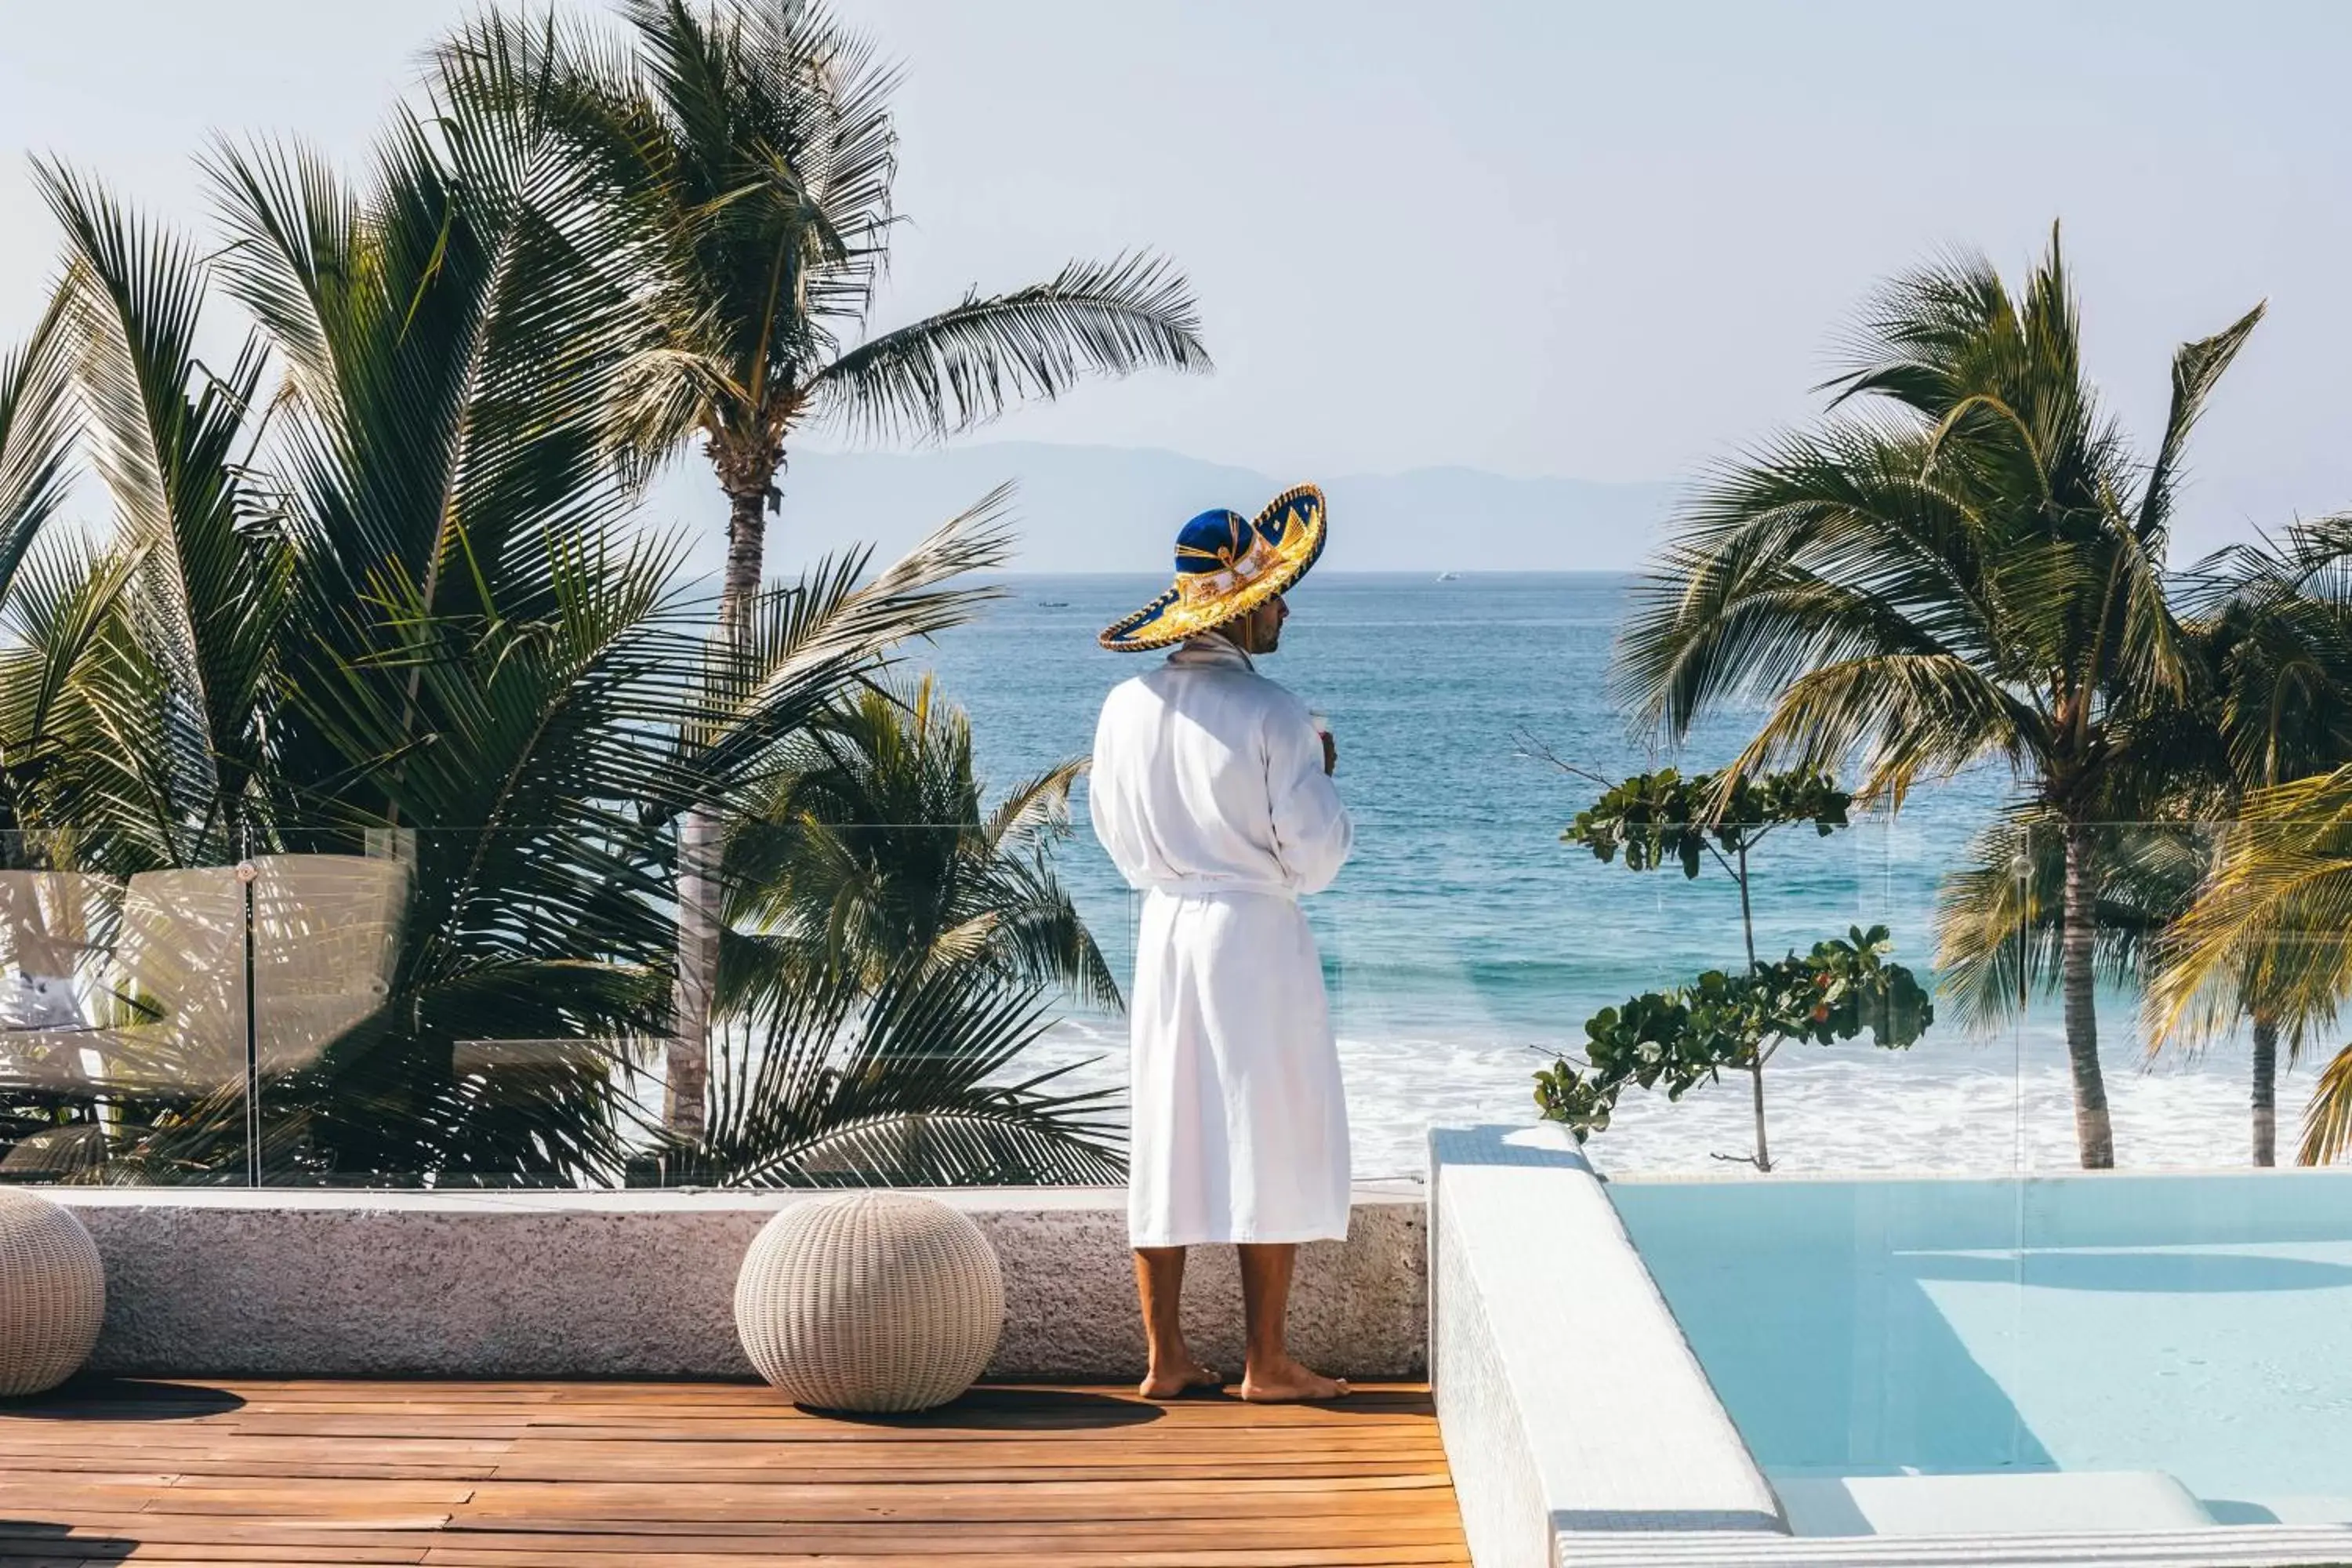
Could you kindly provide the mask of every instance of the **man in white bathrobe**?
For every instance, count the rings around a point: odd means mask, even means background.
[[[1223,511],[1201,514],[1179,535],[1177,586],[1102,635],[1115,649],[1174,647],[1164,662],[1118,687],[1104,704],[1087,796],[1094,830],[1129,882],[1145,893],[1132,996],[1130,1234],[1150,1359],[1141,1393],[1163,1399],[1221,1382],[1189,1352],[1178,1314],[1187,1247],[1227,1243],[1239,1246],[1247,1336],[1242,1397],[1260,1401],[1328,1399],[1347,1393],[1346,1384],[1305,1368],[1286,1352],[1284,1320],[1297,1243],[1346,1237],[1349,1190],[1349,1140],[1341,1079],[1317,948],[1297,900],[1329,885],[1350,850],[1351,825],[1331,781],[1337,752],[1296,696],[1257,672],[1255,660],[1276,650],[1287,610],[1281,595],[1310,568],[1321,549],[1325,511],[1321,493],[1305,486],[1280,498],[1255,521]]]

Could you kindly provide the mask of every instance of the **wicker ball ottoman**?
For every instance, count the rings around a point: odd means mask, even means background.
[[[940,1202],[900,1193],[862,1193],[800,1201],[781,1211],[755,1238],[740,1268],[735,1298],[736,1324],[747,1355],[762,1378],[801,1404],[822,1409],[887,1412],[927,1409],[956,1398],[974,1383],[995,1351],[1003,1327],[1003,1296],[999,1262],[971,1219]]]
[[[80,1367],[96,1343],[104,1310],[105,1283],[100,1251],[79,1218],[64,1206],[22,1188],[0,1187],[0,1396],[16,1397],[41,1393],[58,1385]]]

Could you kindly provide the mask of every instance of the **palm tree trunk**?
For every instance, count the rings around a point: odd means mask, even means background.
[[[2110,1169],[2114,1163],[2113,1133],[2097,1048],[2094,967],[2095,884],[2090,827],[2084,823],[2070,820],[2065,827],[2062,953],[2063,1016],[2073,1084],[2080,1161],[2084,1169]]]
[[[681,815],[677,830],[677,883],[678,911],[671,1036],[667,1055],[664,1125],[676,1139],[698,1142],[705,1131],[710,1013],[719,959],[721,916],[721,834],[717,813],[698,805]],[[731,488],[728,551],[719,608],[721,636],[730,646],[742,643],[749,636],[751,610],[762,579],[766,495],[772,474],[756,488],[747,485]]]
[[[751,609],[762,579],[767,482],[759,489],[731,491],[728,550],[719,606],[721,625],[730,640],[740,640],[748,628]]]
[[[2275,1100],[2278,1032],[2276,1021],[2258,1012],[2252,1020],[2252,1163],[2265,1167],[2275,1165]]]
[[[698,806],[682,814],[677,826],[677,963],[673,992],[672,1033],[666,1058],[664,1125],[674,1137],[688,1143],[699,1142],[706,1130],[709,1018],[719,950],[719,822],[716,813]]]

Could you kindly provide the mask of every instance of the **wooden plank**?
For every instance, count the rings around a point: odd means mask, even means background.
[[[1443,1489],[1450,1480],[1441,1458],[1405,1464],[1370,1464],[1339,1461],[1308,1461],[1280,1466],[1089,1467],[1078,1471],[1049,1464],[995,1467],[977,1463],[926,1475],[929,1479],[961,1485],[1015,1486],[1075,1479],[1130,1487],[1159,1482],[1211,1483],[1264,1478],[1314,1481],[1339,1480],[1359,1476],[1422,1480]],[[740,1487],[775,1480],[774,1471],[751,1468],[698,1468],[674,1470],[652,1464],[619,1474],[568,1475],[563,1468],[524,1466],[500,1470],[494,1479],[592,1484],[638,1484],[656,1482],[677,1486]],[[834,1486],[881,1484],[869,1468],[815,1469],[793,1476],[798,1483]]]
[[[963,1524],[931,1526],[911,1531],[898,1525],[791,1527],[730,1533],[697,1526],[662,1531],[627,1531],[586,1521],[552,1521],[536,1531],[455,1528],[441,1533],[439,1540],[480,1550],[545,1550],[549,1544],[593,1538],[610,1551],[637,1545],[641,1550],[743,1555],[774,1552],[813,1554],[903,1552],[910,1540],[929,1550],[1016,1552],[1051,1547],[1076,1551],[1126,1551],[1145,1543],[1164,1550],[1185,1544],[1209,1550],[1381,1544],[1451,1548],[1461,1541],[1451,1520],[1417,1523],[1385,1521],[1295,1520],[1236,1528],[1213,1523],[1192,1529],[1149,1529],[1089,1521],[1038,1521],[993,1528]]]
[[[763,1464],[777,1468],[810,1465],[912,1470],[971,1463],[1064,1462],[1127,1465],[1160,1458],[1178,1463],[1205,1459],[1255,1462],[1340,1456],[1369,1460],[1442,1453],[1442,1446],[1427,1436],[1366,1438],[1350,1436],[1305,1442],[1187,1436],[1153,1443],[1117,1443],[1021,1435],[989,1443],[896,1443],[892,1444],[712,1442],[689,1438],[591,1442],[551,1432],[527,1436],[486,1458],[531,1458],[591,1466],[646,1460],[673,1464]],[[236,1447],[205,1448],[175,1451],[204,1458],[239,1451]],[[273,1445],[268,1458],[284,1457],[288,1445]],[[136,1451],[143,1456],[155,1451],[143,1447]]]
[[[1101,1445],[1192,1443],[1253,1444],[1425,1442],[1436,1440],[1431,1417],[1285,1427],[1169,1420],[1111,1424],[1073,1423],[1056,1426],[1028,1422],[985,1426],[877,1427],[849,1418],[782,1421],[756,1416],[694,1421],[542,1419],[523,1424],[523,1431],[536,1437],[578,1441],[650,1440],[726,1441],[744,1439],[793,1446],[837,1442],[880,1449],[908,1443],[927,1445],[1030,1441],[1065,1442],[1074,1436]]]
[[[642,1549],[603,1550],[591,1539],[573,1544],[534,1552],[482,1551],[457,1543],[436,1543],[422,1562],[458,1568],[636,1568],[651,1560],[667,1568],[744,1568],[751,1563],[779,1568],[866,1568],[891,1558],[920,1562],[927,1568],[1008,1568],[1004,1553],[957,1552],[914,1542],[890,1552],[800,1554],[778,1551],[755,1557],[693,1552],[648,1558]],[[1423,1547],[1342,1546],[1328,1548],[1298,1547],[1213,1549],[1197,1547],[1032,1554],[1024,1561],[1057,1568],[1452,1568],[1468,1563],[1466,1552]]]

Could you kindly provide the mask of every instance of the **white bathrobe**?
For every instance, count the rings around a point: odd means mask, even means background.
[[[1144,892],[1131,999],[1130,1242],[1138,1247],[1342,1238],[1347,1231],[1350,1169],[1344,1094],[1318,951],[1297,900],[1331,883],[1351,847],[1351,822],[1323,767],[1321,742],[1300,700],[1255,670],[1247,656],[1220,635],[1192,638],[1160,665],[1113,689],[1098,721],[1087,800],[1095,832],[1129,884]]]

